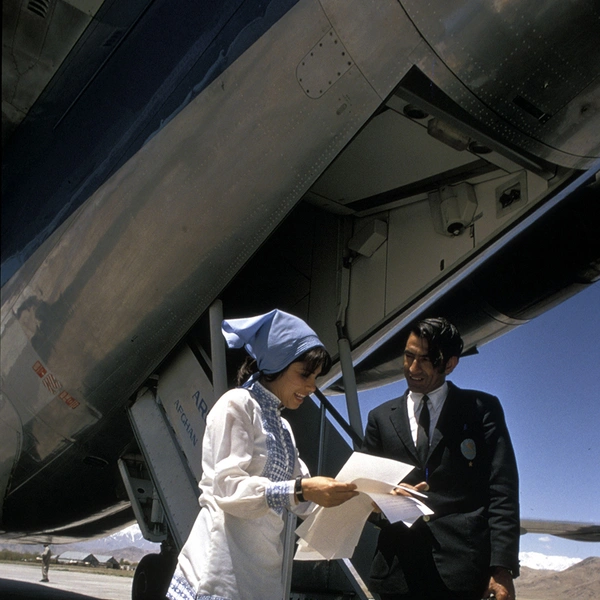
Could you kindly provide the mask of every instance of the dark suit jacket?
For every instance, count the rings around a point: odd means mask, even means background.
[[[420,518],[410,529],[401,523],[393,524],[383,521],[371,574],[372,590],[381,593],[401,593],[412,589],[416,579],[439,576],[449,590],[470,593],[481,593],[486,588],[493,566],[506,567],[518,576],[519,521],[518,476],[514,453],[499,400],[495,397],[479,391],[459,389],[449,382],[449,392],[432,437],[426,467],[420,464],[411,434],[407,408],[407,393],[376,408],[369,415],[363,447],[364,452],[400,461],[417,466],[404,481],[414,484],[427,479],[430,487],[425,501],[435,513],[427,523]]]

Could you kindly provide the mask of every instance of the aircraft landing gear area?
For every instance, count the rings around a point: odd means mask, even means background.
[[[164,600],[173,573],[176,565],[177,555],[155,554],[148,554],[142,558],[135,571],[132,587],[132,600]]]

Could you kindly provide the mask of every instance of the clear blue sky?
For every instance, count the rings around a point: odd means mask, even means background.
[[[502,403],[515,449],[520,473],[522,518],[528,518],[600,523],[600,445],[598,441],[600,421],[600,283],[596,283],[528,323],[481,347],[478,355],[463,358],[449,379],[460,387],[480,389],[498,396]],[[529,534],[521,537],[521,551],[576,557],[600,556],[600,543],[575,542],[538,534]],[[369,410],[384,401],[403,393],[406,385],[403,381],[361,395],[361,409],[364,427]],[[333,403],[343,412],[343,400],[338,396]]]

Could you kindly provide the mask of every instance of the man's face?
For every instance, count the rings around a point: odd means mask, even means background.
[[[428,355],[428,340],[411,333],[406,345],[404,355],[404,373],[409,390],[416,393],[427,394],[441,386],[444,382],[446,377],[454,368],[458,362],[458,357],[450,357],[446,365],[440,365],[434,367]]]

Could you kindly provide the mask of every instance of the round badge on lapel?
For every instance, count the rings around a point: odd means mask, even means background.
[[[474,440],[470,438],[466,438],[461,444],[460,448],[463,455],[467,460],[472,461],[476,456],[476,445]]]

